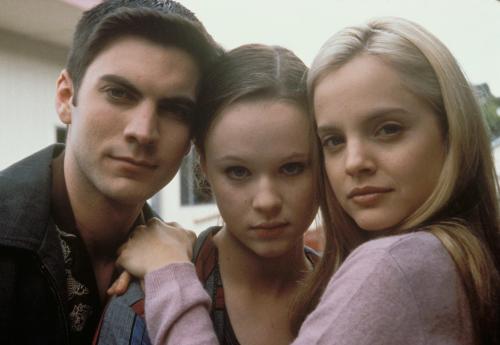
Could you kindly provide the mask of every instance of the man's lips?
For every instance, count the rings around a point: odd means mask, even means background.
[[[119,156],[112,156],[111,158],[115,160],[124,162],[138,167],[152,169],[154,169],[159,165],[154,162],[150,160],[138,159],[133,158],[129,157]]]

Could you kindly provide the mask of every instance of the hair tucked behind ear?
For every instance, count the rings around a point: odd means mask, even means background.
[[[315,88],[327,74],[334,72],[356,56],[363,54],[376,56],[396,70],[406,88],[432,106],[438,118],[447,147],[447,154],[437,186],[426,202],[401,224],[399,232],[423,230],[433,233],[443,244],[453,259],[464,284],[470,307],[477,341],[483,343],[498,343],[499,315],[499,284],[500,248],[497,195],[498,185],[492,157],[489,138],[480,109],[470,86],[456,61],[446,47],[435,37],[417,24],[398,18],[383,18],[373,20],[365,25],[347,28],[332,36],[324,45],[313,62],[308,77],[309,98],[312,105]],[[295,331],[308,313],[315,307],[331,276],[354,248],[364,241],[363,233],[339,205],[323,172],[323,184],[325,188],[320,205],[322,211],[327,241],[325,255],[316,274],[307,284],[308,296],[297,305],[293,318]]]

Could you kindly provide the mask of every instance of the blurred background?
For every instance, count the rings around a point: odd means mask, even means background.
[[[400,16],[418,22],[432,32],[445,43],[456,57],[471,82],[475,86],[487,121],[492,131],[492,145],[498,165],[500,161],[500,142],[496,139],[500,133],[500,0],[310,0],[306,1],[284,0],[180,0],[183,4],[195,13],[215,39],[227,50],[242,44],[256,42],[281,45],[294,51],[308,66],[325,40],[342,27],[361,23],[375,16]],[[82,12],[100,1],[96,0],[0,0],[0,170],[20,159],[56,141],[64,142],[65,128],[59,121],[54,108],[55,81],[64,65],[74,27]],[[196,191],[192,172],[193,156],[187,156],[180,172],[170,184],[149,201],[166,220],[174,220],[186,227],[199,231],[220,222],[216,208],[211,200]]]

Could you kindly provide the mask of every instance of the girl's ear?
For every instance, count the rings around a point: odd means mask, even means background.
[[[71,124],[72,118],[72,105],[74,93],[73,84],[68,72],[64,69],[60,74],[57,80],[56,85],[56,97],[55,101],[56,109],[60,119],[63,123],[68,125]]]

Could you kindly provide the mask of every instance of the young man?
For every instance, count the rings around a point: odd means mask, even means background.
[[[191,122],[200,78],[220,50],[192,13],[174,1],[164,0],[109,0],[84,13],[77,26],[67,65],[57,80],[56,109],[62,122],[68,125],[67,144],[51,146],[13,165],[0,173],[0,344],[90,344],[106,299],[106,290],[116,275],[115,266],[116,251],[136,225],[143,223],[153,215],[145,202],[172,179],[190,145]]]

